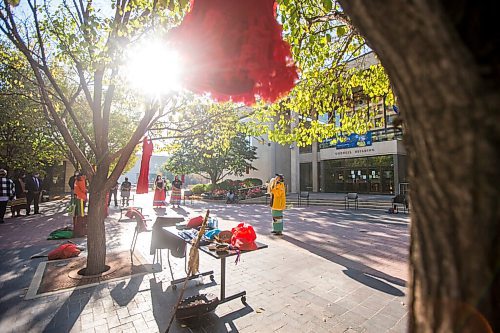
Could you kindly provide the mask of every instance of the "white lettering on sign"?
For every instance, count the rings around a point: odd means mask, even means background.
[[[398,144],[396,140],[392,140],[394,141],[376,142],[371,146],[342,149],[338,150],[333,148],[320,150],[320,160],[340,159],[349,158],[368,156],[387,155],[391,155],[400,153],[400,149],[398,148]],[[312,158],[308,156],[305,158],[301,159],[301,163],[309,162]]]
[[[363,148],[361,149],[345,150],[341,151],[337,151],[333,154],[336,156],[357,155],[362,154],[375,152],[375,149],[373,148]]]

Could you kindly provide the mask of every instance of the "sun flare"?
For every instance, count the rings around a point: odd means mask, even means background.
[[[126,76],[130,86],[146,94],[156,96],[170,92],[181,88],[181,64],[179,55],[164,43],[158,40],[150,40],[139,44],[132,48],[127,52],[125,67]]]

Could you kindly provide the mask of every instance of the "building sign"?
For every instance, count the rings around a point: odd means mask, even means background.
[[[402,145],[398,145],[399,140],[394,140],[390,141],[379,142],[375,142],[370,146],[361,147],[357,147],[350,149],[324,149],[320,151],[320,160],[340,159],[384,155],[405,154]],[[305,155],[303,161],[301,158],[301,163],[305,163],[310,161],[311,157]]]
[[[372,154],[376,152],[375,148],[358,148],[351,150],[340,151],[336,151],[335,150],[334,155],[336,158],[343,157],[347,158],[352,157],[362,156],[366,154]]]
[[[369,131],[365,134],[358,134],[354,133],[348,136],[345,142],[337,142],[336,147],[336,149],[356,148],[361,147],[372,146],[372,136],[370,131]]]
[[[356,148],[359,147],[371,146],[373,142],[372,135],[371,131],[366,132],[368,133],[362,135],[354,133],[348,136],[344,142],[339,142],[335,145],[334,139],[330,138],[325,140],[319,144],[320,149],[324,149],[336,147],[336,149]]]

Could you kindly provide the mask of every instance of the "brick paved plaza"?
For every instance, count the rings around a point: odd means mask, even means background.
[[[208,208],[219,220],[219,227],[230,229],[242,220],[255,226],[260,242],[268,244],[269,248],[243,255],[236,266],[230,257],[227,262],[227,294],[247,290],[247,305],[242,304],[239,299],[220,305],[215,312],[188,326],[175,322],[172,332],[405,332],[407,311],[406,294],[409,216],[404,214],[390,215],[379,211],[334,209],[326,207],[294,207],[285,212],[285,235],[280,238],[270,234],[269,209],[263,205],[224,205],[198,202],[175,210],[152,210],[151,195],[136,196],[136,205],[144,207],[145,213],[154,221],[155,215],[182,216],[201,214]],[[29,259],[32,255],[50,250],[60,242],[45,240],[50,231],[63,226],[71,220],[64,212],[65,205],[61,202],[53,202],[42,205],[43,215],[8,219],[4,225],[0,225],[0,252],[2,259],[0,286],[0,328],[5,332],[164,332],[180,289],[172,290],[165,249],[163,257],[164,270],[160,273],[140,275],[91,287],[25,300],[25,295],[38,265],[46,259]],[[130,245],[135,224],[126,220],[118,221],[121,213],[112,206],[106,223],[109,252],[127,250]],[[206,278],[189,282],[185,296],[207,291],[219,295],[220,262],[201,253],[201,270],[214,269],[215,283]],[[139,235],[137,250],[151,264],[154,257],[149,255],[150,232]],[[172,258],[175,278],[183,277],[184,259]]]

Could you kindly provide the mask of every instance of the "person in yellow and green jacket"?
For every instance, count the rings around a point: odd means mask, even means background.
[[[275,178],[270,181],[269,186],[269,191],[271,194],[272,221],[272,233],[277,235],[281,235],[283,231],[283,212],[286,206],[286,193],[283,175],[277,174]]]

